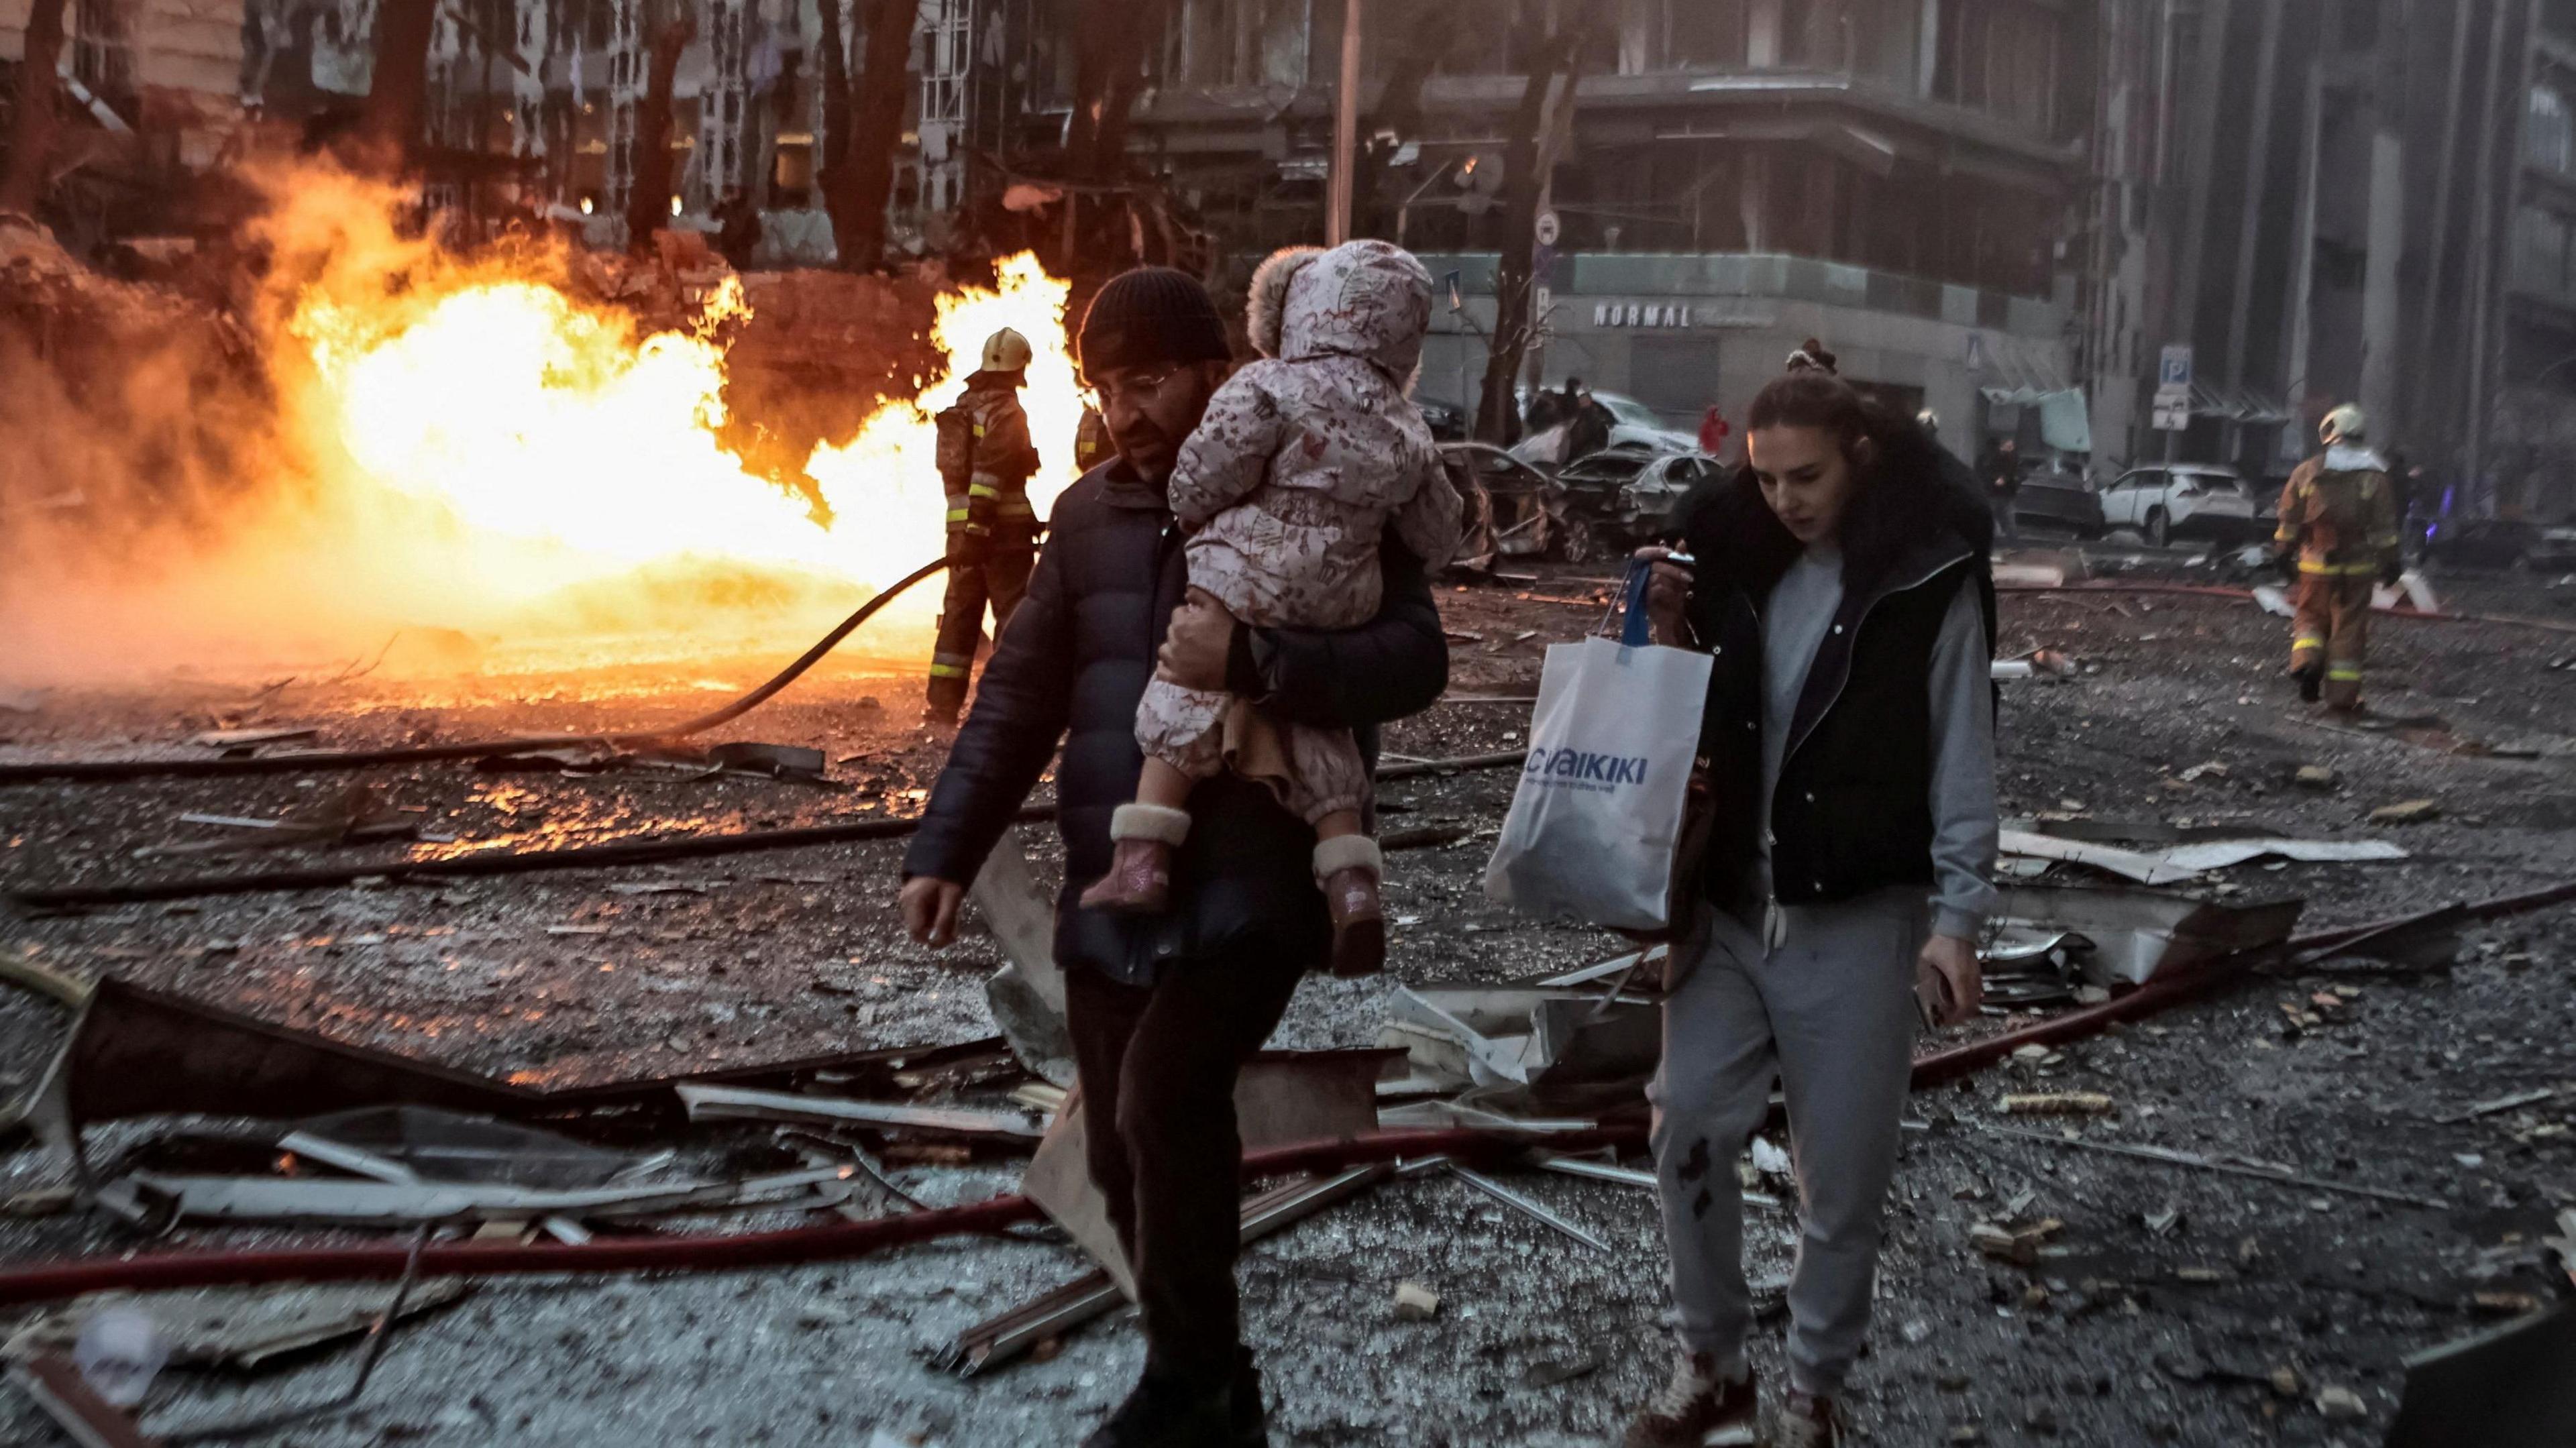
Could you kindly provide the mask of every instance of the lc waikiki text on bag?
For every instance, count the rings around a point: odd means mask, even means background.
[[[1488,897],[1531,916],[1567,916],[1611,929],[1665,933],[1673,927],[1676,852],[1683,847],[1685,808],[1712,668],[1712,658],[1695,650],[1651,645],[1644,605],[1649,566],[1640,560],[1630,566],[1620,640],[1593,637],[1548,648],[1532,726],[1530,751],[1484,880]]]

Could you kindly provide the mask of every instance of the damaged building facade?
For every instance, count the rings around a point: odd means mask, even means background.
[[[2436,6],[2368,0],[2316,5],[2282,0],[2109,0],[2087,335],[2099,434],[2139,456],[2234,462],[2248,476],[2279,475],[2313,446],[2315,423],[2338,401],[2359,401],[2374,419],[2374,441],[2400,447],[2429,473],[2418,507],[2555,520],[2576,507],[2575,475],[2560,460],[2576,432],[2576,324],[2576,260],[2568,253],[2576,202],[2567,113],[2576,88],[2576,7],[2565,0],[2463,0]],[[2145,426],[2164,348],[2192,348],[2189,429],[2160,435]]]
[[[632,188],[654,10],[643,0],[479,0],[440,8],[428,74],[430,162],[448,159],[450,175],[511,181],[510,194],[582,225],[592,244],[619,244]],[[703,0],[672,85],[672,215],[701,226],[729,194],[739,190],[764,216],[760,265],[829,265],[835,254],[819,176],[833,125],[847,123],[847,106],[835,93],[866,50],[865,7],[856,0]],[[968,205],[972,158],[1005,152],[1028,126],[1061,128],[1070,80],[1050,38],[1058,32],[1048,0],[921,0],[908,42],[906,110],[890,213],[897,237],[917,248],[944,249],[956,215]],[[371,0],[250,0],[252,46],[242,65],[245,100],[276,116],[304,120],[349,108],[371,88]],[[473,206],[477,188],[457,187],[435,200]],[[838,56],[826,55],[826,36],[837,31]]]
[[[1713,403],[1735,416],[1802,338],[1817,336],[1841,356],[1845,372],[1906,412],[1930,405],[1959,446],[1979,420],[2004,427],[2045,409],[2060,447],[2088,447],[2069,333],[2075,262],[2055,242],[2081,195],[2095,37],[2087,7],[2040,0],[1642,0],[1558,10],[1533,27],[1511,7],[1467,6],[1452,0],[1374,0],[1363,9],[1361,132],[1375,138],[1360,168],[1358,227],[1415,247],[1457,300],[1438,309],[1421,390],[1444,402],[1473,403],[1494,319],[1505,144],[1531,63],[1526,36],[1591,20],[1570,107],[1561,110],[1540,228],[1544,317],[1531,378],[1552,384],[1570,376],[1635,398],[1678,427]],[[1137,145],[1176,195],[1241,252],[1322,235],[1342,7],[1275,0],[1189,0],[1177,6],[1157,81],[1136,115]]]

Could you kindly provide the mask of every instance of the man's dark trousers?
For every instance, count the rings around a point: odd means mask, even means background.
[[[1166,961],[1151,987],[1128,986],[1080,964],[1066,970],[1069,1027],[1083,1093],[1088,1164],[1134,1269],[1148,1351],[1147,1371],[1208,1381],[1234,1372],[1241,1331],[1235,1268],[1240,1228],[1240,1141],[1234,1098],[1238,1073],[1274,1030],[1294,991],[1303,967],[1248,951],[1224,959]]]

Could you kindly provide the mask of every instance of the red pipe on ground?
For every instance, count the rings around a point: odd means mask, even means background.
[[[960,1233],[997,1230],[1035,1217],[1038,1209],[1024,1197],[1005,1196],[966,1206],[860,1222],[719,1237],[663,1237],[567,1244],[442,1244],[423,1250],[419,1271],[425,1275],[736,1269],[861,1256],[884,1248]],[[409,1249],[398,1245],[249,1252],[199,1251],[56,1262],[0,1271],[0,1306],[60,1299],[108,1289],[146,1290],[297,1280],[393,1279],[403,1272]],[[1354,1164],[1433,1155],[1510,1155],[1540,1144],[1558,1153],[1640,1145],[1646,1134],[1641,1126],[1542,1135],[1480,1128],[1386,1132],[1248,1154],[1242,1166],[1245,1178],[1337,1169]],[[2062,1043],[2190,999],[2243,975],[2214,962],[2198,970],[2150,982],[2123,997],[1917,1059],[1911,1078],[1916,1090],[1981,1069],[2025,1045]],[[2494,919],[2576,901],[2576,880],[2457,907],[2460,919]],[[2336,946],[2454,911],[2437,911],[2295,937],[2284,947],[2295,953]]]
[[[420,1255],[421,1276],[628,1271],[728,1270],[847,1258],[942,1236],[995,1231],[1037,1217],[1038,1207],[1022,1196],[1010,1195],[953,1208],[853,1222],[748,1234],[598,1240],[582,1244],[454,1243],[428,1246]],[[258,1251],[186,1251],[60,1261],[0,1271],[0,1306],[55,1300],[103,1290],[153,1290],[280,1281],[391,1280],[402,1275],[410,1248],[391,1245]],[[1530,1147],[1533,1134],[1480,1128],[1380,1132],[1352,1139],[1308,1143],[1251,1154],[1243,1162],[1246,1178],[1328,1170],[1365,1162],[1435,1155],[1510,1155]],[[1581,1150],[1643,1141],[1643,1128],[1548,1134],[1542,1141],[1553,1150]]]

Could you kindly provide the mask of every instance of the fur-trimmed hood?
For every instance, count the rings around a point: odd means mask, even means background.
[[[1339,355],[1363,360],[1401,387],[1418,366],[1430,314],[1432,284],[1428,272],[1412,254],[1389,243],[1371,239],[1350,242],[1326,252],[1304,247],[1275,253],[1255,273],[1248,302],[1248,329],[1254,345],[1263,355],[1293,361]]]
[[[1907,584],[1908,575],[1965,551],[1984,569],[1990,557],[1994,522],[1969,469],[1914,421],[1881,414],[1872,417],[1871,436],[1877,452],[1852,502],[1841,536],[1846,593],[1864,595]],[[1673,531],[1699,559],[1697,574],[1703,585],[1731,583],[1761,600],[1804,550],[1762,499],[1756,476],[1749,464],[1696,487],[1673,512]]]

